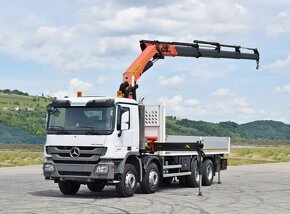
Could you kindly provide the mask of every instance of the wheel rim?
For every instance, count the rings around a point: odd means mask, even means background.
[[[158,176],[157,172],[153,169],[149,172],[149,185],[152,187],[156,186],[158,183]]]
[[[212,180],[211,179],[213,175],[213,171],[211,166],[209,165],[208,164],[207,168],[206,172],[207,170],[207,176],[208,180]]]
[[[126,174],[125,181],[125,185],[127,190],[131,190],[135,187],[136,181],[135,175],[130,171]]]

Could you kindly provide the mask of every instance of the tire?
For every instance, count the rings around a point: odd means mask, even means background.
[[[99,192],[103,190],[106,184],[106,181],[100,180],[102,181],[99,181],[91,183],[87,183],[87,185],[88,189],[92,192]]]
[[[187,181],[185,176],[181,176],[183,177],[178,177],[179,181],[181,187],[187,187],[188,186]]]
[[[168,186],[172,183],[173,179],[173,177],[166,177],[162,179],[162,185],[167,186]]]
[[[116,185],[116,190],[119,196],[122,197],[129,197],[133,196],[136,190],[137,184],[137,172],[135,166],[131,164],[126,164],[125,167],[124,172],[121,176],[120,182],[117,184]]]
[[[65,195],[75,195],[78,191],[80,187],[80,184],[74,181],[60,181],[58,184],[60,191]]]
[[[160,179],[159,170],[156,164],[151,162],[147,168],[147,169],[143,178],[143,180],[140,186],[141,186],[141,188],[142,192],[146,194],[150,194],[156,192],[159,186]]]
[[[186,179],[188,187],[195,188],[195,187],[199,187],[199,177],[198,164],[197,160],[193,160],[193,162],[191,166],[191,170],[192,174],[187,176],[186,175]]]
[[[203,186],[210,186],[212,184],[214,176],[214,167],[212,161],[210,159],[206,159],[203,163],[202,170],[202,182]]]

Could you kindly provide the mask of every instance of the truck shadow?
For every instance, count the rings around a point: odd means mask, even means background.
[[[89,198],[94,199],[103,198],[101,199],[108,198],[119,198],[116,191],[114,186],[106,186],[102,192],[91,192],[85,187],[87,186],[82,186],[78,193],[75,195],[63,195],[58,189],[50,190],[45,190],[30,192],[28,193],[31,195],[39,197],[43,197],[62,198],[72,198],[87,199]],[[163,186],[161,185],[158,190],[158,192],[162,192],[176,189],[185,188],[187,187],[180,187],[179,182],[174,182],[176,183],[173,183],[168,186]],[[135,194],[143,194],[141,190],[140,186],[138,186]]]

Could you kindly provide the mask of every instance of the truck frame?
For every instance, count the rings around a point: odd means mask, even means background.
[[[137,103],[136,98],[137,80],[157,59],[161,59],[165,56],[177,56],[223,58],[244,59],[256,60],[258,66],[259,54],[257,49],[248,49],[254,53],[241,53],[241,47],[201,41],[196,41],[192,43],[185,43],[175,42],[171,43],[140,40],[142,52],[139,56],[123,74],[123,81],[120,86],[117,97],[86,97],[78,93],[78,97],[74,98],[53,99],[47,110],[47,135],[44,153],[44,162],[43,167],[44,177],[49,180],[54,180],[58,185],[61,192],[66,195],[72,195],[77,193],[81,184],[87,185],[88,189],[93,192],[100,192],[107,185],[115,185],[118,195],[124,197],[134,196],[138,182],[143,193],[153,193],[157,191],[160,184],[169,185],[174,179],[179,180],[180,185],[186,187],[197,187],[212,185],[214,176],[218,173],[220,179],[220,171],[227,169],[227,159],[223,156],[230,152],[230,139],[226,137],[165,136],[165,107],[162,103],[158,105],[143,105],[143,98]],[[235,50],[231,51],[220,50],[222,47]]]

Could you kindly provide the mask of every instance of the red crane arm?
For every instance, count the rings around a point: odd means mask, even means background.
[[[245,48],[240,46],[232,45],[226,45],[214,42],[199,41],[195,40],[194,43],[168,42],[153,41],[145,40],[140,40],[140,46],[142,50],[141,54],[140,54],[123,74],[123,81],[121,84],[117,95],[120,97],[131,98],[136,99],[136,89],[139,87],[136,83],[143,73],[151,67],[156,60],[160,59],[164,59],[164,56],[172,56],[193,57],[197,58],[201,57],[214,58],[241,59],[256,60],[257,64],[257,70],[259,67],[259,59],[260,59],[258,50],[253,48]],[[251,52],[241,52],[241,49],[245,49]],[[227,50],[222,50],[225,48]]]

